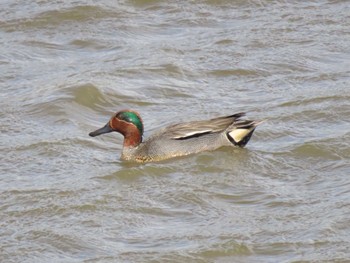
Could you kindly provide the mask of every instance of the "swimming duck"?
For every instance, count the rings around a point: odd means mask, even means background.
[[[103,134],[115,131],[120,133],[124,136],[124,140],[121,158],[123,160],[135,161],[140,163],[165,160],[170,158],[192,154],[207,151],[215,150],[223,146],[233,146],[244,147],[250,139],[255,129],[262,121],[244,120],[240,118],[246,114],[242,112],[231,115],[214,118],[207,120],[196,121],[174,124],[161,129],[144,141],[142,139],[144,129],[142,118],[138,112],[131,110],[122,110],[113,115],[105,126],[88,134],[93,137]]]

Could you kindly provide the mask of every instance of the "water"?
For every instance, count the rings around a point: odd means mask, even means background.
[[[307,262],[347,262],[350,257],[350,178],[350,95],[349,91],[350,69],[350,7],[347,1],[286,2],[282,1],[98,1],[5,1],[0,4],[1,169],[0,184],[0,262]],[[115,133],[92,139],[87,134],[105,123],[112,113],[124,108],[131,108],[140,112],[145,122],[146,136],[155,129],[174,122],[201,119],[243,111],[252,119],[269,119],[258,128],[246,149],[225,149],[159,163],[140,165],[125,163],[120,160],[122,137]]]

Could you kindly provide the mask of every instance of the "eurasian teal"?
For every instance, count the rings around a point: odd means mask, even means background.
[[[115,131],[121,133],[124,137],[123,149],[121,159],[139,162],[146,162],[159,161],[175,157],[188,155],[204,151],[208,151],[215,150],[223,146],[233,146],[244,147],[250,139],[255,129],[261,122],[252,120],[240,120],[246,113],[239,113],[206,120],[181,123],[168,126],[159,130],[143,142],[142,139],[144,129],[142,120],[140,116],[136,111],[130,110],[122,110],[113,115],[107,124],[103,127],[89,134],[93,137],[106,133]]]

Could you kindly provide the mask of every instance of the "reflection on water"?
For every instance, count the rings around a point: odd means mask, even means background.
[[[349,257],[349,214],[350,98],[348,90],[350,58],[349,11],[347,1],[328,1],[296,3],[261,1],[232,1],[172,2],[138,1],[102,1],[88,5],[80,1],[69,3],[3,1],[0,15],[1,148],[0,205],[0,262],[7,262],[96,262],[241,262],[346,261]],[[248,112],[248,118],[269,119],[256,130],[246,149],[223,149],[165,162],[142,165],[122,162],[119,158],[123,139],[118,133],[91,140],[87,133],[105,123],[111,113],[124,108],[139,110],[144,120],[147,137],[155,129],[174,122],[201,119],[244,111]]]

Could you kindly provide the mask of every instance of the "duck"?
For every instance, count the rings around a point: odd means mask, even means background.
[[[225,146],[239,147],[244,148],[249,141],[255,129],[262,121],[241,119],[246,114],[242,112],[231,115],[218,117],[205,120],[193,121],[178,123],[167,126],[155,132],[147,139],[143,140],[144,127],[142,119],[139,113],[133,110],[128,109],[115,112],[105,126],[101,128],[89,133],[89,136],[93,137],[112,132],[118,132],[124,136],[123,149],[122,147],[121,159],[125,161],[133,161],[138,163],[155,162],[177,157],[190,155],[205,151],[213,151]]]

